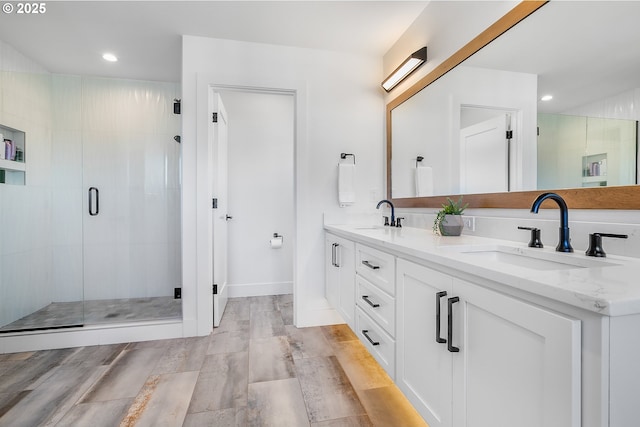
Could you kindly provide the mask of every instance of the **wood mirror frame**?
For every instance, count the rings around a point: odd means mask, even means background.
[[[460,195],[405,198],[392,198],[391,165],[392,154],[391,111],[411,97],[441,77],[541,7],[549,1],[535,1],[525,0],[518,4],[514,8],[408,89],[390,102],[386,107],[387,166],[386,171],[387,197],[397,207],[410,208],[441,207],[447,197],[456,198]],[[468,208],[484,208],[529,209],[533,201],[542,192],[552,191],[562,196],[571,209],[608,209],[631,210],[640,209],[640,185],[627,186],[523,191],[499,193],[473,194],[464,194],[464,201],[469,204]]]

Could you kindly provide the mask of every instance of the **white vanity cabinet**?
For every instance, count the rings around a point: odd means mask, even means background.
[[[327,233],[325,236],[325,262],[326,296],[329,302],[340,314],[348,325],[355,330],[355,242]]]
[[[581,338],[580,321],[399,258],[396,263],[397,311],[397,332],[396,383],[431,426],[554,426],[581,426],[580,412]]]
[[[395,256],[361,244],[356,244],[356,327],[355,332],[370,352],[391,378],[395,378],[395,354],[396,350],[395,333],[396,304],[395,293]]]

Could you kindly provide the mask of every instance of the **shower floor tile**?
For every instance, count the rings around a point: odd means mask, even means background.
[[[54,302],[37,311],[0,328],[0,332],[46,328],[51,328],[99,324],[157,320],[176,319],[182,319],[182,300],[171,297],[152,297],[148,298],[136,298],[101,300],[70,302]]]

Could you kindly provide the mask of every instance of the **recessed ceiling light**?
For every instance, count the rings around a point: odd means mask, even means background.
[[[541,97],[541,101],[549,101],[553,99],[553,96],[549,94],[545,95]]]
[[[103,59],[109,62],[117,62],[118,60],[118,59],[114,54],[110,53],[106,53],[102,55]]]

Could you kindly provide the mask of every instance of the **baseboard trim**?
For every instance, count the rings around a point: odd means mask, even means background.
[[[260,296],[272,295],[289,294],[293,293],[293,282],[276,282],[272,283],[259,283],[237,284],[227,284],[228,294],[229,298],[239,297]]]

